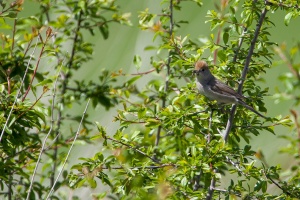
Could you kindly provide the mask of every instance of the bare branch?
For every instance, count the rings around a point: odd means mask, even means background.
[[[153,162],[161,164],[160,163],[160,162],[154,158],[152,158],[152,157],[148,155],[144,152],[138,149],[133,147],[130,145],[123,142],[109,137],[104,137],[107,139],[123,145],[143,155],[147,157],[153,161]]]
[[[30,184],[27,195],[26,200],[28,200],[30,196],[30,192],[31,192],[34,180],[38,167],[39,164],[41,159],[42,153],[44,152],[47,140],[51,133],[53,128],[54,120],[54,109],[56,93],[56,89],[59,75],[61,68],[63,64],[63,61],[58,71],[58,73],[56,79],[54,83],[53,89],[53,93],[51,109],[51,116],[50,127],[48,133],[47,132],[46,136],[43,141],[42,146],[40,151],[39,156],[36,163],[35,169],[34,169],[30,183]]]
[[[251,60],[251,58],[253,54],[256,42],[262,25],[268,11],[266,7],[265,7],[262,12],[260,16],[260,18],[257,24],[253,39],[252,39],[248,54],[245,62],[244,67],[238,89],[238,93],[241,94],[244,82],[246,78]],[[224,134],[224,139],[226,143],[230,132],[233,125],[233,121],[236,109],[236,105],[233,105],[231,110],[229,119],[228,119],[226,128]]]
[[[292,64],[287,58],[280,48],[279,47],[275,47],[274,49],[282,60],[285,62],[286,62],[287,65],[291,72],[295,75],[298,80],[299,82],[300,80],[300,75],[298,71],[298,70],[295,69]]]
[[[30,58],[27,64],[25,72],[23,76],[22,81],[21,83],[18,91],[13,104],[11,108],[8,116],[5,123],[0,136],[0,143],[2,139],[2,138],[4,134],[5,130],[6,129],[11,116],[13,110],[17,100],[21,93],[22,88],[24,84],[25,78],[26,78],[29,67],[31,61],[34,56],[35,51],[38,43],[38,38],[35,45],[35,46],[30,56]]]
[[[49,199],[52,194],[54,190],[54,188],[59,178],[63,171],[67,161],[70,155],[72,149],[77,139],[78,138],[82,123],[83,123],[83,120],[86,114],[87,109],[90,101],[90,98],[87,103],[80,122],[76,133],[73,141],[71,146],[63,163],[61,169],[58,174],[57,177],[54,182],[51,189],[46,198],[47,199]]]
[[[170,70],[171,58],[171,53],[169,50],[168,60],[166,64],[167,69],[167,73],[165,81],[165,89],[164,87],[165,96],[162,100],[162,107],[163,109],[166,105],[166,97],[169,87],[169,80],[171,69]],[[173,36],[173,28],[174,24],[173,19],[173,0],[170,0],[169,9],[170,13],[169,17],[170,21],[169,28],[169,37],[172,38]],[[158,129],[155,144],[157,147],[159,144],[160,138],[161,136],[162,126],[159,126]]]
[[[59,104],[64,104],[65,99],[64,96],[66,92],[69,80],[70,73],[74,60],[74,58],[76,50],[76,46],[78,42],[79,36],[80,27],[82,22],[82,11],[80,11],[78,15],[77,23],[74,33],[75,31],[75,36],[73,40],[73,44],[71,53],[70,58],[67,63],[68,70],[66,74],[65,75],[62,71],[61,73],[61,77],[62,79],[60,95],[62,96],[60,101]],[[53,158],[52,158],[54,162],[53,164],[51,178],[50,176],[51,187],[54,183],[54,179],[56,168],[57,163],[56,162],[57,154],[57,149],[56,147],[53,153]],[[59,135],[59,131],[62,123],[62,116],[63,114],[61,109],[58,109],[58,119],[56,132],[56,136]]]
[[[145,72],[133,73],[130,75],[145,75],[153,72],[157,70],[156,69],[152,69],[150,70]]]
[[[206,200],[211,200],[213,198],[213,194],[216,180],[214,179],[216,178],[212,177],[210,186],[208,190],[207,197],[206,195]],[[211,111],[209,121],[209,125],[208,130],[209,132],[207,138],[207,143],[210,143],[211,141],[211,137],[212,137],[210,132],[211,132],[212,119],[213,113],[213,109],[211,109]],[[212,163],[210,163],[211,167],[212,168],[213,168]],[[214,172],[218,171],[216,170],[218,169],[214,169]]]
[[[209,187],[208,194],[207,192],[206,200],[212,200],[213,198],[213,194],[216,182],[215,178],[213,177],[212,177],[210,186]],[[214,171],[215,172],[217,172],[216,168]]]
[[[25,93],[22,99],[22,103],[25,100],[30,90],[34,79],[36,75],[36,73],[38,69],[41,58],[45,48],[48,41],[51,36],[52,35],[48,35],[47,33],[46,38],[45,43],[44,41],[38,58],[33,74],[31,80]],[[40,35],[40,39],[42,40],[42,38]],[[48,29],[49,31],[49,28]]]
[[[169,166],[174,167],[178,167],[174,164],[170,163],[171,164],[163,164],[155,166],[156,165],[152,166],[144,166],[132,167],[129,169],[157,169],[167,167],[171,167]],[[121,166],[119,167],[103,167],[100,169],[123,169],[125,168]]]
[[[263,172],[267,179],[268,179],[275,185],[279,188],[286,194],[289,196],[293,197],[297,197],[295,196],[282,187],[268,175],[265,171],[264,169]]]

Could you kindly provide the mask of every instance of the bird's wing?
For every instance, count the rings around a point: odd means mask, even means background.
[[[222,82],[216,79],[215,78],[214,83],[209,84],[211,85],[211,88],[214,92],[224,94],[222,95],[228,96],[232,96],[232,95],[237,97],[239,99],[244,100],[245,98],[245,97],[239,94],[234,90],[230,87]]]

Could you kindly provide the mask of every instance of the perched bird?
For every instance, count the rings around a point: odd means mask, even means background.
[[[248,105],[244,102],[245,98],[245,97],[239,94],[234,90],[230,87],[216,78],[210,71],[206,62],[204,61],[198,61],[195,65],[195,70],[193,71],[196,76],[196,82],[197,88],[199,91],[199,93],[205,96],[211,100],[215,100],[219,103],[224,104],[237,104],[241,105],[260,116],[261,117],[266,118],[268,118],[263,115],[250,106]]]

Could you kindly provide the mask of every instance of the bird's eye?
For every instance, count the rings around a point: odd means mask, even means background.
[[[202,71],[202,72],[206,70],[204,68],[200,70]]]

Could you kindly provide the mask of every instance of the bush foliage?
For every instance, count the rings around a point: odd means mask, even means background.
[[[133,63],[137,68],[137,73],[102,68],[97,81],[77,79],[76,72],[87,65],[88,61],[96,58],[93,54],[95,46],[86,39],[87,35],[94,37],[101,34],[104,41],[109,38],[111,24],[131,26],[130,13],[123,12],[117,0],[69,0],[61,1],[39,0],[34,1],[36,8],[30,16],[25,17],[21,14],[26,6],[23,0],[0,2],[0,22],[2,47],[0,51],[1,124],[0,149],[0,175],[1,199],[79,199],[64,190],[75,191],[79,188],[96,188],[96,192],[88,197],[95,199],[280,199],[300,199],[299,145],[300,129],[297,109],[291,107],[290,116],[269,116],[263,99],[270,94],[269,89],[257,84],[273,63],[285,63],[289,71],[278,78],[286,87],[285,91],[277,90],[274,96],[277,102],[289,100],[298,106],[300,98],[296,92],[299,88],[299,40],[290,49],[270,39],[270,28],[283,21],[287,27],[300,13],[299,3],[293,0],[280,1],[234,0],[224,0],[216,1],[215,9],[207,11],[206,19],[196,19],[210,23],[210,36],[195,39],[179,33],[189,21],[178,17],[178,13],[184,14],[185,1],[163,0],[152,3],[160,5],[161,13],[154,13],[148,8],[138,12],[138,28],[153,33],[154,45],[145,46],[145,51],[151,51],[153,55],[150,59],[151,68],[145,71],[140,70],[144,64],[140,55],[134,56]],[[249,97],[246,102],[269,117],[264,119],[241,107],[220,106],[197,93],[192,72],[194,63],[201,59],[206,60],[215,74],[239,92]],[[249,139],[262,137],[261,132],[275,134],[289,142],[288,146],[280,148],[280,152],[293,156],[294,163],[287,169],[281,169],[280,165],[270,165],[266,162],[263,152],[254,150]],[[108,132],[104,123],[91,121],[88,116],[87,106],[100,107],[115,111],[114,126],[118,126],[116,133]],[[76,142],[86,145],[90,143],[101,143],[102,149],[90,158],[82,156],[70,169],[65,168]],[[283,10],[286,14],[281,22],[271,20],[268,13],[276,13]],[[291,127],[293,134],[277,134],[275,127]],[[76,104],[86,105],[83,112],[75,114],[69,110]],[[206,2],[199,0],[189,0],[201,10]],[[76,127],[70,126],[70,122],[75,123]],[[124,76],[131,77],[124,81]]]

